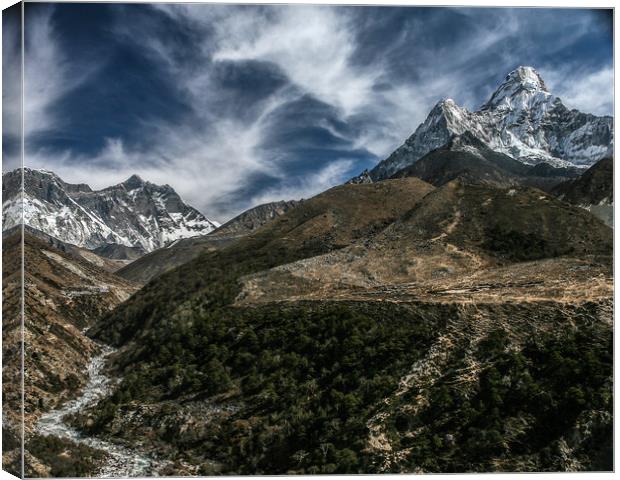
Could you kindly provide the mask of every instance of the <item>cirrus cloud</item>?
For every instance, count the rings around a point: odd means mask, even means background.
[[[30,31],[26,75],[28,131],[26,165],[54,170],[68,181],[91,183],[92,187],[103,187],[137,173],[150,181],[171,184],[186,200],[220,222],[261,201],[308,196],[343,181],[384,158],[413,132],[436,102],[446,96],[473,110],[484,102],[508,71],[523,63],[533,65],[568,106],[598,114],[610,114],[613,100],[610,16],[594,10],[335,7],[323,6],[260,6],[188,4],[126,5],[81,5],[32,6],[26,20]]]

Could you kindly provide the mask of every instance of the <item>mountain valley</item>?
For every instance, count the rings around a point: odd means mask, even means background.
[[[591,469],[609,469],[610,383],[612,230],[585,210],[568,205],[541,191],[450,182],[439,189],[411,177],[368,184],[339,186],[304,203],[262,229],[221,250],[209,253],[156,279],[89,332],[121,350],[112,360],[112,370],[126,376],[116,393],[77,421],[90,432],[127,441],[150,438],[154,447],[180,462],[197,465],[193,473],[299,473]],[[536,370],[536,359],[554,349],[567,375],[557,382],[548,369]],[[590,352],[592,378],[573,373],[569,349]],[[562,394],[584,389],[601,400],[582,409]],[[551,403],[525,404],[525,388],[539,389]],[[366,219],[374,204],[384,204],[392,217]],[[565,402],[568,417],[548,416],[553,402]],[[494,412],[485,399],[492,393],[507,407]],[[428,418],[425,429],[416,418]],[[459,217],[469,211],[467,222]]]

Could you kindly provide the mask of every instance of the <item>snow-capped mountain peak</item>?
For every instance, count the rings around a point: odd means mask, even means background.
[[[3,229],[8,229],[22,222],[22,215],[26,224],[68,243],[92,249],[109,244],[117,244],[129,247],[136,247],[145,252],[160,248],[178,239],[207,234],[220,225],[206,218],[202,213],[185,203],[169,185],[161,186],[145,181],[136,175],[119,184],[95,192],[87,184],[68,184],[52,172],[24,168],[24,201],[21,203],[21,168],[3,174]]]
[[[423,129],[432,126],[441,122],[445,122],[447,127],[448,128],[455,133],[462,133],[463,124],[470,113],[465,108],[458,106],[454,100],[450,98],[446,98],[439,101],[435,106],[427,118],[428,122],[426,122],[421,126]]]
[[[532,164],[543,162],[556,166],[590,166],[608,154],[613,144],[613,118],[609,116],[595,116],[566,108],[560,99],[549,91],[543,79],[533,67],[520,66],[508,74],[486,103],[477,111],[471,112],[460,106],[451,99],[444,99],[435,104],[425,120],[403,144],[362,178],[354,178],[353,182],[384,179],[415,162],[431,151],[445,145],[453,135],[459,135],[468,131],[495,151],[505,154],[525,163]]]
[[[549,92],[544,81],[540,75],[533,67],[527,66],[520,66],[509,73],[497,89],[495,93],[496,94],[503,91],[515,91],[519,89],[523,89],[529,91],[541,91],[549,93]]]
[[[519,110],[535,108],[539,105],[552,102],[556,99],[548,90],[544,81],[535,69],[531,67],[520,66],[508,74],[503,83],[498,87],[489,100],[481,107],[481,111],[490,109],[501,110]]]

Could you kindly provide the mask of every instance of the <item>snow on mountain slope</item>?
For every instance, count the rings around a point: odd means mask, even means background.
[[[613,118],[608,116],[601,117],[566,108],[560,98],[550,93],[540,75],[531,67],[518,67],[508,75],[491,97],[478,111],[470,112],[449,99],[438,102],[425,120],[405,143],[368,173],[372,180],[381,180],[412,164],[429,152],[447,143],[451,137],[468,131],[497,151],[529,164],[545,162],[558,167],[573,166],[589,166],[609,154],[613,145]],[[368,181],[367,176],[360,176],[352,181]]]
[[[68,243],[91,249],[110,244],[141,248],[145,253],[160,248],[175,240],[207,234],[220,225],[208,219],[194,208],[184,203],[177,193],[168,185],[161,186],[146,182],[136,175],[121,183],[95,192],[86,184],[69,185],[52,172],[25,168],[23,207],[20,193],[21,177],[20,169],[3,174],[3,230],[22,223],[22,213],[24,223]]]

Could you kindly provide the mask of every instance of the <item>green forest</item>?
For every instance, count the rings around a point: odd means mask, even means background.
[[[214,471],[211,462],[204,464],[202,473],[274,474],[291,473],[366,473],[376,471],[382,460],[367,450],[368,420],[383,407],[382,400],[394,394],[399,381],[426,352],[447,321],[459,314],[454,308],[353,302],[343,303],[272,305],[252,309],[228,308],[205,310],[198,316],[182,309],[168,321],[161,321],[141,339],[142,349],[115,394],[98,405],[99,414],[89,433],[105,433],[110,421],[128,402],[162,400],[195,393],[207,398],[226,392],[241,403],[243,408],[225,420],[210,425],[202,438],[189,437],[174,431],[161,432],[162,438],[194,459],[214,460],[220,466]],[[567,327],[528,342],[519,352],[509,347],[506,332],[494,331],[478,344],[473,354],[482,367],[478,381],[465,390],[455,380],[466,352],[456,349],[444,374],[430,390],[430,404],[414,416],[407,416],[407,407],[417,395],[414,388],[387,409],[390,441],[410,454],[394,468],[394,472],[422,470],[431,472],[488,471],[503,469],[519,470],[532,463],[540,470],[557,470],[558,439],[569,434],[578,417],[592,410],[608,412],[609,418],[597,426],[594,444],[582,445],[586,462],[594,459],[590,469],[608,469],[612,458],[609,437],[611,410],[612,337],[609,330],[593,324],[577,329]]]

